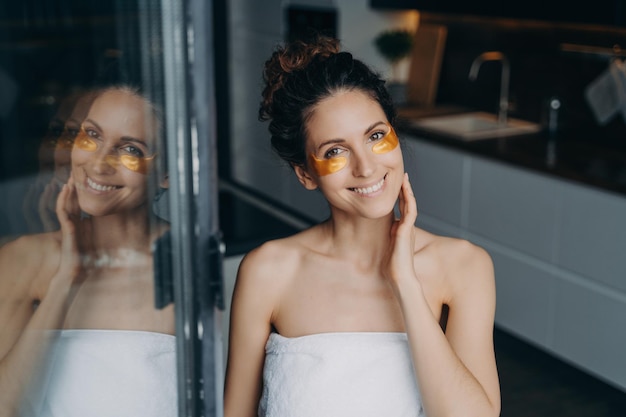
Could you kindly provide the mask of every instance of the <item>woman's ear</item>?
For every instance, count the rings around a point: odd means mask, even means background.
[[[304,166],[300,165],[296,165],[292,165],[292,166],[300,183],[308,190],[315,190],[318,186],[315,180],[306,170]]]

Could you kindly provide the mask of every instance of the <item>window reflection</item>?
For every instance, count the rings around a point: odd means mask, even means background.
[[[100,405],[107,415],[134,414],[173,415],[176,405],[174,318],[172,305],[160,310],[154,309],[152,243],[168,229],[168,224],[152,214],[150,208],[157,188],[167,189],[167,177],[156,173],[150,164],[145,172],[133,169],[109,158],[112,152],[140,153],[159,148],[160,124],[155,107],[135,89],[125,86],[115,86],[88,93],[91,104],[80,125],[97,132],[98,149],[88,150],[73,145],[69,154],[57,159],[66,164],[52,165],[51,185],[67,180],[56,196],[56,214],[60,227],[58,231],[27,235],[6,244],[0,251],[0,265],[3,300],[0,319],[6,329],[2,338],[2,382],[23,377],[23,384],[0,388],[2,403],[24,408],[27,415],[53,415],[58,407],[69,407],[68,411],[82,410],[83,415],[93,415],[94,401],[106,401]],[[69,145],[57,139],[54,154],[69,151]]]
[[[29,187],[24,199],[23,210],[28,232],[33,233],[57,230],[59,226],[55,211],[56,198],[63,184],[67,182],[71,168],[70,163],[70,156],[75,138],[96,94],[94,90],[86,90],[84,91],[76,91],[61,99],[57,110],[50,122],[38,148],[38,172],[34,181]]]
[[[0,92],[0,133],[1,164],[0,169],[0,407],[10,415],[43,416],[104,416],[121,415],[174,416],[178,413],[174,305],[155,308],[153,243],[168,231],[167,200],[161,197],[168,187],[162,115],[153,90],[145,88],[142,65],[159,65],[159,50],[141,55],[139,30],[141,17],[135,5],[101,2],[56,2],[43,7],[43,2],[0,6]],[[76,146],[82,131],[94,146]]]

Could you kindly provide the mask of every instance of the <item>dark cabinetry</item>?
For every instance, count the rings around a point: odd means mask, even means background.
[[[621,26],[626,26],[626,0],[603,0],[587,1],[577,4],[567,0],[555,0],[551,1],[539,0],[528,0],[513,2],[504,2],[500,0],[476,0],[472,1],[456,0],[370,0],[371,7],[375,9],[415,9],[426,12],[452,14],[526,19],[570,23],[595,24]]]

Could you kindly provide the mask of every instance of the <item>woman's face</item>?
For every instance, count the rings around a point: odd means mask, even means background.
[[[147,180],[155,150],[154,120],[146,120],[149,114],[148,105],[143,99],[131,93],[121,90],[109,90],[95,99],[82,125],[82,130],[77,137],[71,154],[72,174],[76,183],[78,200],[82,210],[94,216],[100,216],[132,210],[144,206],[148,197]]]
[[[377,218],[387,215],[393,210],[402,182],[404,171],[402,154],[393,131],[380,105],[368,95],[358,90],[340,92],[323,100],[315,107],[307,125],[307,135],[306,152],[308,157],[306,169],[296,167],[296,172],[304,186],[312,190],[319,187],[333,208],[368,218]]]
[[[54,155],[54,176],[59,183],[63,184],[67,182],[71,169],[71,153],[74,141],[80,130],[81,125],[89,110],[94,93],[88,92],[82,94],[76,101],[71,113],[65,122],[63,131],[56,144]]]
[[[48,125],[46,133],[39,147],[38,157],[40,169],[45,170],[53,171],[55,163],[55,150],[64,132],[65,123],[71,115],[76,99],[74,96],[70,96],[64,98],[61,102],[56,112],[50,121]]]

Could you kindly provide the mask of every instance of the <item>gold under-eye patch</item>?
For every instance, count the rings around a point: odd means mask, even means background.
[[[372,152],[379,154],[387,153],[391,151],[397,147],[399,142],[398,138],[393,128],[390,128],[390,131],[383,137],[381,141],[377,143],[372,146]]]
[[[125,154],[110,154],[105,156],[105,161],[110,165],[115,167],[120,164],[132,171],[144,174],[148,172],[150,166],[150,162],[154,159],[156,155],[153,155],[149,157],[141,157]],[[78,149],[90,152],[95,152],[98,148],[98,143],[87,134],[83,128],[76,137],[74,144]]]
[[[328,175],[336,172],[340,170],[346,166],[348,161],[346,157],[337,157],[329,159],[320,159],[316,158],[312,153],[309,159],[311,165],[317,174],[317,175],[322,176]]]
[[[139,173],[146,174],[148,171],[150,166],[150,162],[154,159],[154,155],[150,157],[144,157],[142,158],[130,155],[120,155],[119,158],[120,163],[128,169]]]
[[[94,152],[97,150],[98,146],[96,142],[88,136],[86,132],[82,128],[75,139],[74,144],[77,148],[86,151],[90,152]]]

